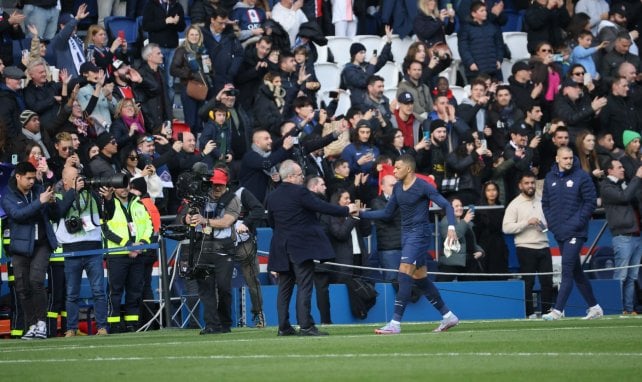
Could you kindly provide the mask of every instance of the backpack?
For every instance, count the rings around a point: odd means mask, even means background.
[[[375,305],[378,294],[373,285],[369,282],[360,278],[352,278],[346,284],[348,291],[350,306],[353,316],[359,319],[365,319],[369,310]]]

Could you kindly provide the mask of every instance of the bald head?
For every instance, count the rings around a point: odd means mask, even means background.
[[[63,187],[65,191],[75,188],[75,181],[78,176],[78,169],[72,166],[68,166],[63,168],[62,175]]]
[[[386,175],[382,178],[381,183],[381,185],[382,191],[386,197],[389,197],[392,193],[393,188],[397,181],[397,179],[392,175]]]

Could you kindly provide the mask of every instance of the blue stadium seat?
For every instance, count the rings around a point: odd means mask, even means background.
[[[139,26],[136,19],[119,16],[111,16],[104,19],[105,28],[110,42],[115,40],[118,36],[119,31],[124,31],[125,36],[128,46],[128,56],[136,58],[139,56],[141,41],[140,39]]]
[[[590,260],[589,264],[589,268],[592,270],[607,268],[611,268],[615,266],[614,256],[614,252],[612,247],[601,247],[594,253]],[[590,273],[590,278],[595,279],[613,279],[614,271],[612,270],[605,271],[599,271]]]
[[[508,19],[507,23],[501,28],[503,32],[522,32],[523,27],[523,23],[525,11],[505,10],[504,13]]]

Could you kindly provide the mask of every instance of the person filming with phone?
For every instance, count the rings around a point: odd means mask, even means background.
[[[7,216],[8,226],[11,233],[11,240],[8,247],[14,272],[16,289],[24,314],[24,322],[29,329],[22,339],[46,339],[47,335],[46,317],[47,303],[47,293],[45,287],[45,278],[51,252],[58,246],[51,222],[52,219],[56,219],[55,198],[51,187],[44,188],[36,183],[36,168],[30,162],[20,162],[16,166],[6,191],[1,200],[1,204]]]

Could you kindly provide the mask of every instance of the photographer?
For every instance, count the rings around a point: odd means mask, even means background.
[[[128,331],[133,331],[137,330],[144,278],[144,260],[137,255],[144,251],[132,250],[124,250],[109,253],[107,257],[109,292],[108,321],[111,333],[116,333],[123,330]],[[107,221],[103,234],[107,241],[108,248],[114,248],[149,244],[153,230],[152,221],[144,205],[137,196],[130,192],[128,183],[124,182],[115,191],[115,198],[105,205]],[[124,319],[125,326],[121,325],[121,303],[123,292],[125,292]]]
[[[55,232],[59,245],[64,253],[77,251],[98,250],[102,248],[102,233],[99,210],[100,201],[97,194],[86,188],[84,178],[79,177],[78,169],[69,165],[62,170],[62,192],[55,194],[58,200],[57,207],[60,218],[55,228]],[[80,291],[83,269],[86,273],[92,293],[97,329],[97,335],[107,335],[107,303],[105,291],[102,254],[98,253],[92,255],[82,256],[66,256],[64,266],[67,292],[66,297],[67,325],[66,337],[72,337],[77,336],[79,312]],[[111,199],[113,190],[101,186],[99,194],[107,200]]]
[[[231,282],[233,270],[233,256],[235,252],[234,243],[236,236],[234,225],[240,214],[241,206],[239,198],[227,188],[229,178],[227,172],[216,168],[210,180],[212,184],[205,204],[201,209],[184,202],[176,219],[181,223],[193,226],[200,235],[197,245],[190,244],[189,248],[199,248],[198,253],[189,253],[193,258],[194,269],[189,269],[192,277],[197,279],[199,297],[204,307],[205,328],[199,334],[216,334],[230,332],[232,323],[231,310]]]

